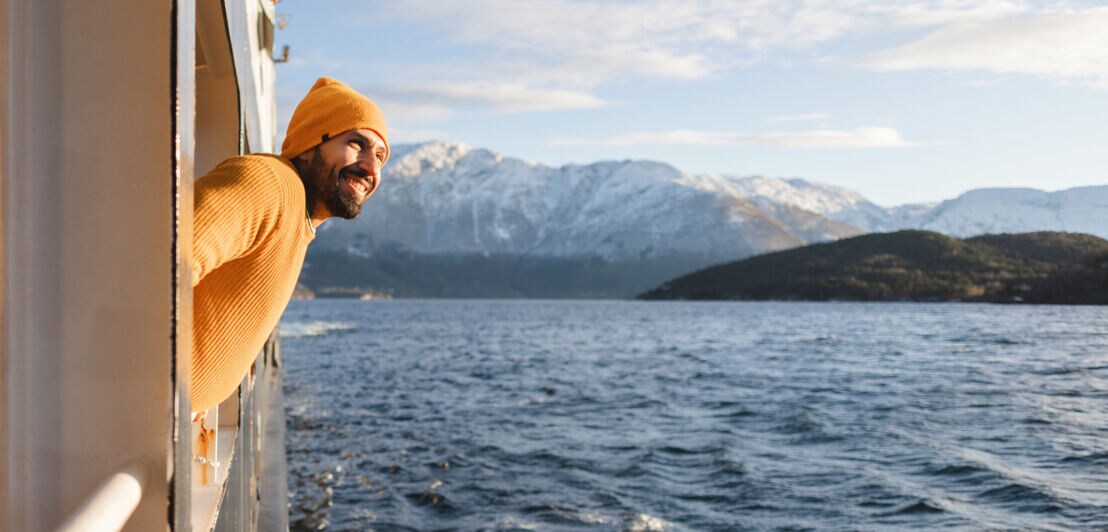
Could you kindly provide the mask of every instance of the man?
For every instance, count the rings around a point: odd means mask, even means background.
[[[286,307],[296,285],[308,244],[313,240],[316,228],[330,217],[356,218],[365,200],[377,189],[383,164],[388,160],[387,126],[378,106],[346,85],[329,78],[320,78],[293,112],[280,156],[260,154],[235,157],[223,162],[195,183],[192,285],[194,289],[193,352],[190,386],[193,412],[199,413],[221,402],[236,390]]]

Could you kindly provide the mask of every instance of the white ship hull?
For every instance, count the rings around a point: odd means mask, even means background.
[[[270,353],[262,355],[238,395],[210,415],[218,431],[210,463],[197,460],[187,381],[191,355],[192,299],[189,268],[193,180],[229,155],[274,151],[273,0],[26,0],[0,0],[0,245],[0,530],[104,529],[147,530],[271,529],[288,525],[283,493],[266,487],[284,482],[279,378]]]

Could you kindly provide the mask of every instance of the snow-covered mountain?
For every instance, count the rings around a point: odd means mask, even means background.
[[[1000,188],[971,190],[955,199],[945,201],[911,220],[913,226],[957,236],[969,236],[987,233],[1011,233],[1038,230],[1049,230],[1086,233],[1108,239],[1108,185],[1073,188],[1055,192],[1023,188]]]
[[[412,252],[430,254],[478,253],[560,257],[592,256],[612,261],[681,256],[727,259],[868,232],[920,227],[960,237],[988,233],[1046,230],[1085,232],[1108,238],[1108,185],[1049,192],[1030,189],[979,189],[941,203],[882,207],[849,189],[799,179],[723,176],[693,176],[659,161],[617,161],[550,167],[453,142],[438,141],[396,147],[377,196],[354,224],[327,224],[322,240],[366,255],[377,245],[390,241]]]
[[[874,204],[855,191],[800,179],[690,175],[659,161],[617,161],[550,167],[453,142],[438,141],[395,147],[380,190],[355,224],[327,224],[323,240],[366,255],[375,246],[389,241],[415,253],[438,254],[474,253],[561,257],[591,256],[613,261],[680,256],[727,259],[868,232],[923,228],[956,236],[1046,230],[1085,232],[1108,238],[1108,185],[1049,192],[1020,188],[975,190],[939,204],[915,204],[887,208]]]
[[[798,179],[785,179],[755,176],[751,177],[728,177],[743,194],[756,204],[765,209],[771,209],[776,205],[786,205],[806,210],[852,226],[862,228],[869,232],[894,230],[898,228],[889,209],[874,204],[858,193],[844,188]]]
[[[676,276],[719,262],[869,232],[921,227],[961,237],[987,233],[1050,230],[1084,232],[1108,238],[1108,185],[1049,192],[1026,189],[981,189],[941,203],[882,207],[851,190],[798,179],[687,174],[667,164],[649,161],[612,161],[551,167],[452,142],[441,141],[394,147],[379,191],[355,221],[325,223],[310,255],[305,278],[317,284],[335,282],[419,296],[629,296]]]
[[[829,218],[873,232],[903,229],[925,229],[960,237],[992,233],[1015,233],[1037,231],[1055,231],[1082,232],[1108,238],[1108,185],[1083,187],[1054,192],[1023,188],[993,188],[972,190],[956,198],[939,203],[903,205],[887,208],[873,204],[857,193],[849,190],[798,179],[780,179],[757,177],[731,178],[741,185],[749,198],[763,208],[775,204],[783,204],[805,209]]]
[[[556,257],[594,257],[613,262],[699,257],[705,264],[862,233],[862,229],[827,218],[801,207],[781,203],[760,205],[748,198],[739,180],[724,177],[688,175],[665,163],[646,161],[626,161],[550,167],[451,142],[434,142],[411,146],[396,146],[383,178],[382,188],[353,223],[326,225],[319,239],[327,245],[340,246],[365,255],[388,241],[412,252],[424,254],[487,254]]]

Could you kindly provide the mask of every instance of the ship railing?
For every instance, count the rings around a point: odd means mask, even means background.
[[[195,531],[288,529],[283,438],[283,402],[280,397],[278,334],[275,330],[239,387],[238,393],[207,412],[203,422],[193,422],[193,465],[191,473],[191,529]],[[58,528],[58,532],[76,532],[123,529],[138,506],[151,479],[153,468],[141,461],[130,461],[99,485],[79,507]],[[263,490],[271,501],[263,501]]]
[[[119,530],[125,525],[139,504],[150,476],[150,467],[139,460],[128,463],[96,488],[93,492],[69,518],[58,528],[58,532],[80,532],[92,530]]]
[[[208,410],[203,421],[192,423],[191,526],[193,531],[287,529],[287,515],[283,440],[283,404],[274,388],[280,386],[278,332],[274,331],[235,394],[219,405]],[[277,501],[263,501],[262,486],[270,483],[282,486]],[[265,508],[272,505],[281,511],[273,512]],[[276,422],[280,427],[269,427]]]

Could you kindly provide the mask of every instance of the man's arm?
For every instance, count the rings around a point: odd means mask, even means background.
[[[281,213],[282,184],[268,165],[258,159],[239,157],[225,161],[195,183],[194,192],[194,209],[192,286],[196,286],[206,275],[223,264],[243,256],[272,231]]]

